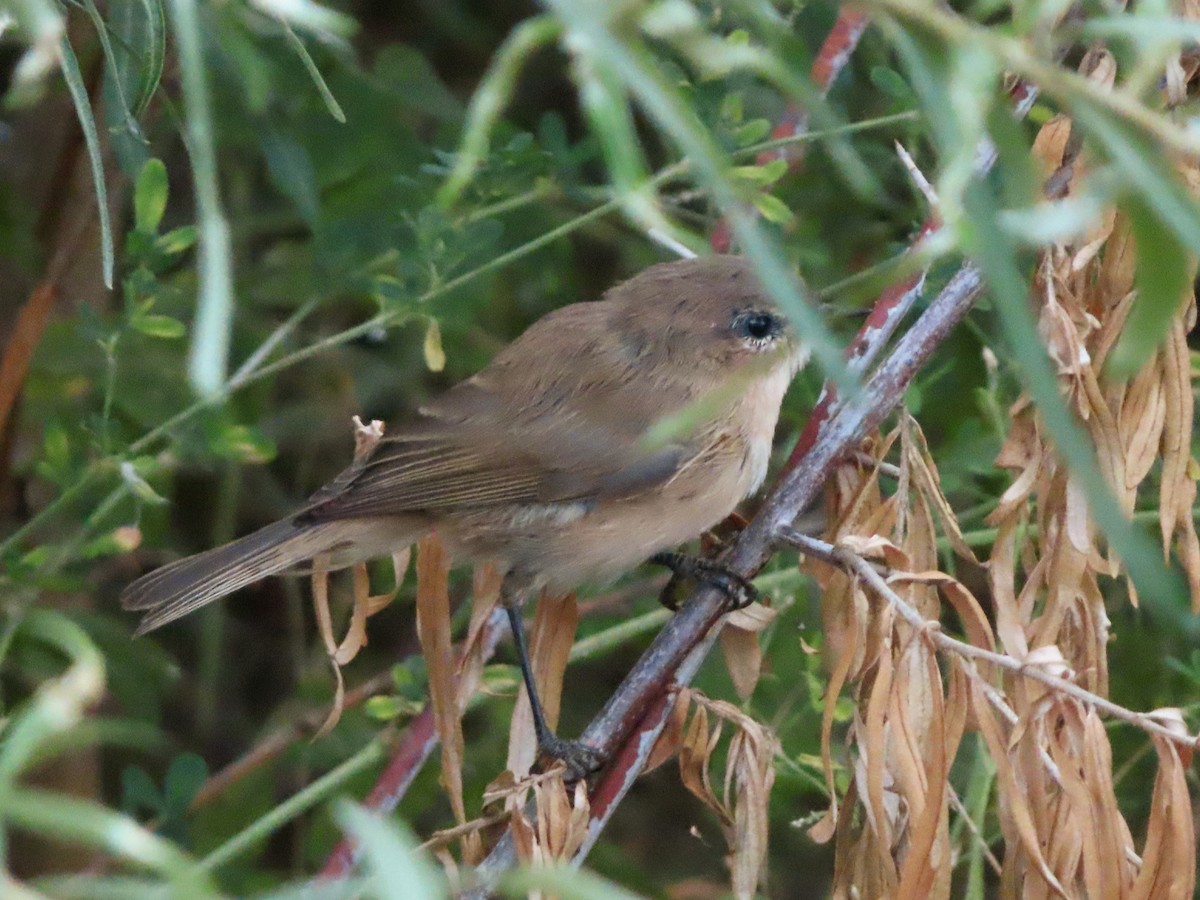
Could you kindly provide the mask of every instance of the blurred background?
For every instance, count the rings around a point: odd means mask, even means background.
[[[334,687],[303,579],[270,579],[146,638],[130,639],[137,620],[117,607],[119,590],[149,568],[241,535],[285,514],[352,459],[352,415],[399,425],[428,397],[476,371],[535,318],[560,305],[592,298],[650,263],[672,258],[614,192],[612,152],[594,110],[581,109],[578,73],[556,43],[521,50],[512,89],[474,176],[451,207],[437,201],[463,135],[469,104],[507,38],[541,7],[521,1],[336,2],[288,20],[272,3],[197,3],[191,40],[207,84],[209,116],[197,125],[177,39],[164,39],[162,9],[152,0],[58,6],[77,71],[30,73],[34,31],[8,30],[0,42],[0,345],[10,347],[0,382],[0,536],[4,536],[0,650],[0,724],[64,669],[71,652],[44,636],[64,622],[104,660],[104,686],[75,729],[46,742],[26,780],[147,822],[186,853],[203,857],[421,706],[425,673],[414,628],[412,581],[369,625],[370,644],[344,671],[349,688],[375,679],[378,699],[348,708],[331,734],[311,741],[312,724],[281,743],[279,754],[193,808],[204,780],[282,729],[324,718]],[[936,159],[928,116],[882,33],[870,30],[831,92],[822,123],[835,137],[809,142],[801,170],[748,172],[738,185],[787,259],[831,307],[828,326],[844,340],[886,278],[873,268],[902,252],[927,212],[893,150],[899,140],[925,165]],[[696,685],[772,726],[781,738],[764,886],[771,897],[825,897],[833,871],[832,854],[805,833],[828,804],[818,742],[825,682],[819,599],[791,556],[773,563],[765,583],[781,614],[764,635],[764,675],[750,699],[739,701],[718,654],[708,661]],[[996,326],[986,299],[908,392],[964,530],[978,530],[1008,481],[993,465],[1019,385],[1003,346],[989,369],[982,352]],[[597,872],[636,892],[682,900],[727,894],[726,846],[713,815],[685,790],[672,763],[636,784],[589,860]],[[773,84],[743,71],[706,71],[669,40],[650,41],[656,66],[715,145],[747,167],[790,101]],[[196,399],[196,299],[207,291],[196,244],[206,186],[215,188],[228,229],[232,294],[227,371],[235,388],[211,402]],[[1112,696],[1139,709],[1160,705],[1199,676],[1184,639],[1120,604],[1113,611]],[[804,74],[838,11],[833,3],[690,4],[704,32],[732,46],[761,39],[789,71]],[[255,841],[215,873],[220,889],[239,896],[296,882],[319,868],[340,833],[321,805]],[[503,769],[517,677],[506,639],[464,724],[467,813],[478,814],[481,789]],[[568,668],[560,733],[576,735],[616,686],[654,633],[651,625]],[[37,839],[14,830],[4,846],[8,869],[19,879],[113,869],[96,846],[52,826]],[[582,595],[581,638],[657,609],[657,571]],[[662,209],[700,244],[720,219],[707,191],[681,177],[661,182]],[[432,760],[406,795],[398,814],[422,837],[453,822]],[[1155,772],[1135,736],[1113,734],[1132,822]],[[794,443],[822,380],[812,366],[791,389],[777,436],[777,464]],[[639,107],[629,125],[651,174],[680,160],[679,147]],[[1054,110],[1043,104],[1004,138],[1025,146]],[[338,792],[362,798],[378,767],[349,776]],[[1016,196],[1028,173],[1012,166],[995,179]],[[471,572],[453,570],[452,601],[468,596]],[[102,168],[108,224],[99,218],[94,167]],[[94,113],[91,141],[77,114],[81,95]],[[112,242],[112,290],[106,287],[105,241]],[[349,615],[344,597],[334,604],[339,629]],[[386,565],[371,573],[381,590],[391,579]],[[930,284],[943,283],[950,265],[936,264]],[[981,585],[980,571],[961,571],[965,583]]]

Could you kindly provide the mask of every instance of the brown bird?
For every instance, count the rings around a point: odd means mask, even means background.
[[[587,582],[611,579],[649,559],[685,575],[707,579],[744,598],[753,591],[741,578],[711,563],[668,551],[723,520],[765,477],[780,404],[791,380],[807,356],[743,259],[724,256],[658,264],[608,291],[603,300],[567,306],[547,314],[500,352],[488,366],[422,409],[415,424],[384,439],[315,495],[297,513],[231,543],[169,564],[136,580],[121,595],[125,608],[147,611],[137,631],[143,634],[269,575],[283,572],[325,554],[334,568],[389,554],[435,528],[456,557],[498,561],[505,573],[502,589],[532,706],[540,750],[586,772],[599,762],[587,746],[558,739],[546,725],[530,672],[518,605],[542,586],[561,593]]]

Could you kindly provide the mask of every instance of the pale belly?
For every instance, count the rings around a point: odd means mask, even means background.
[[[728,516],[740,502],[760,485],[765,475],[770,449],[768,440],[753,441],[717,464],[691,466],[659,491],[627,499],[596,504],[558,504],[463,517],[442,524],[452,542],[473,558],[492,557],[532,583],[565,592],[584,584],[603,584],[620,576],[658,552],[690,541]]]

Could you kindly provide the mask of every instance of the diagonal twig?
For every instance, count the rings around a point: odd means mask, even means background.
[[[1149,733],[1164,737],[1188,751],[1200,750],[1200,736],[1191,735],[1163,724],[1150,713],[1141,713],[1122,706],[1038,665],[962,641],[945,633],[937,621],[928,620],[891,588],[886,579],[892,572],[882,573],[871,561],[844,547],[830,545],[784,529],[779,538],[790,545],[806,551],[820,553],[823,559],[858,577],[879,597],[887,602],[911,626],[940,651],[971,660],[981,660],[1022,677],[1036,681],[1058,693],[1072,698],[1094,709],[1099,713],[1123,720]]]

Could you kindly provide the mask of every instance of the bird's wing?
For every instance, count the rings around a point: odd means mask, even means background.
[[[351,468],[315,496],[302,516],[310,521],[509,504],[603,501],[633,495],[668,482],[695,453],[696,440],[682,439],[664,446],[646,446],[646,433],[661,417],[676,412],[689,399],[660,384],[653,390],[631,373],[628,348],[615,341],[606,318],[612,308],[602,301],[565,307],[542,318],[479,374],[457,386],[424,409],[419,424],[382,440],[367,459]]]
[[[588,460],[578,447],[563,447],[539,434],[535,449],[520,444],[518,433],[463,429],[438,429],[430,433],[403,434],[381,441],[368,459],[317,495],[301,515],[305,522],[499,505],[599,501],[638,493],[671,479],[687,454],[678,444],[647,452],[616,445],[597,452],[596,458]]]

